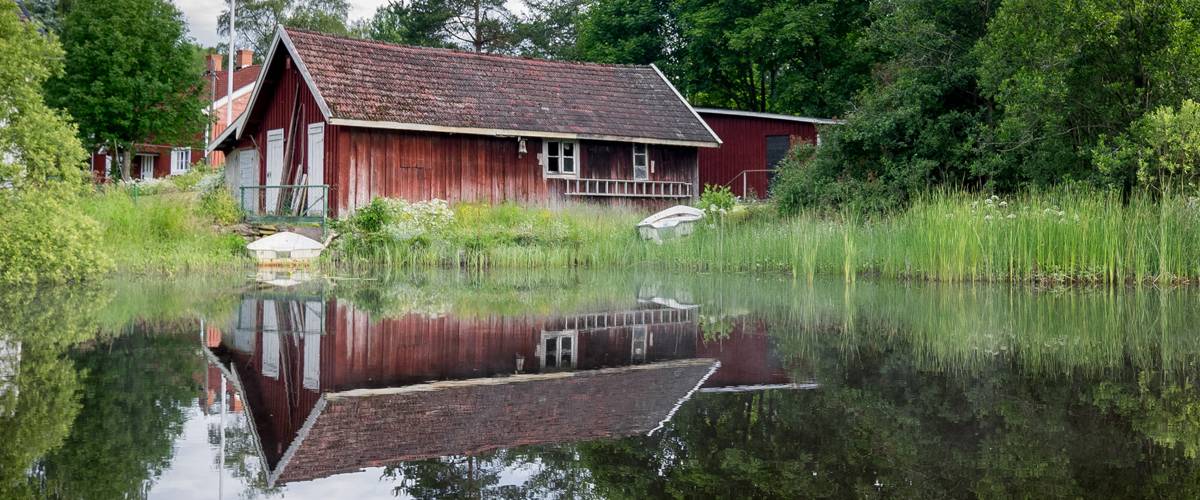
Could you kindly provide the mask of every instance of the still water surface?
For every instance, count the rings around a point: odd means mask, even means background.
[[[808,498],[1200,497],[1200,392],[1194,384],[1200,358],[1200,295],[1190,290],[1028,289],[993,286],[818,282],[733,275],[660,276],[616,273],[429,274],[301,279],[232,276],[113,282],[85,287],[0,291],[0,498],[548,498],[747,497]]]

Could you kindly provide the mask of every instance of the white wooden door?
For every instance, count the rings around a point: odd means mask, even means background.
[[[319,185],[324,184],[324,123],[313,123],[308,126],[307,157],[307,185]],[[310,209],[306,212],[310,215],[319,215],[323,213],[323,207],[327,204],[327,199],[321,199],[325,192],[319,188],[310,188],[307,196],[306,205]]]
[[[154,158],[153,156],[145,155],[138,156],[140,163],[140,177],[144,180],[153,178]]]
[[[255,186],[259,185],[258,171],[259,165],[257,149],[248,149],[239,151],[237,158],[238,164],[239,186]],[[244,210],[251,210],[256,204],[258,191],[252,190],[246,190],[244,200],[242,200]],[[239,193],[234,193],[240,197],[243,195]]]
[[[278,185],[282,183],[284,152],[284,133],[283,129],[268,130],[267,139],[266,162],[266,173],[265,184],[269,186]],[[267,189],[265,195],[265,202],[264,212],[275,213],[278,209],[278,198],[280,193],[280,189]]]

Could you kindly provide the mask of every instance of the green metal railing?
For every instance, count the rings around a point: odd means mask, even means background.
[[[328,185],[253,185],[240,187],[240,201],[247,221],[255,223],[319,223],[324,232],[328,219]]]

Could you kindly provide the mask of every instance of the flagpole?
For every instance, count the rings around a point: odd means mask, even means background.
[[[228,62],[226,106],[227,110],[226,115],[226,128],[232,127],[233,89],[233,79],[236,35],[235,30],[235,20],[236,0],[230,0],[229,23],[229,53]]]

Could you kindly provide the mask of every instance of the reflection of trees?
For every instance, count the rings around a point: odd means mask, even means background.
[[[173,455],[173,443],[182,431],[186,411],[199,391],[191,377],[203,368],[203,359],[198,355],[196,338],[192,333],[171,335],[140,331],[134,331],[104,343],[95,345],[74,355],[77,366],[85,373],[82,395],[82,409],[69,436],[63,446],[46,457],[43,464],[46,496],[95,499],[140,497],[168,466]]]
[[[234,477],[241,478],[245,486],[242,496],[248,498],[276,495],[281,491],[279,487],[272,488],[267,485],[266,471],[262,467],[263,463],[257,447],[256,438],[250,428],[250,419],[248,412],[238,415],[231,412],[225,416],[224,468]],[[218,466],[221,459],[221,429],[217,420],[210,420],[207,432],[207,440],[213,451],[214,469]]]
[[[59,447],[68,433],[80,407],[77,393],[80,382],[72,362],[65,354],[68,347],[92,337],[96,331],[94,313],[102,304],[98,290],[88,287],[64,287],[44,289],[8,289],[0,291],[0,341],[20,348],[19,360],[14,360],[15,383],[0,395],[0,498],[15,498],[31,496],[42,479],[38,460],[47,453]]]
[[[824,386],[820,390],[699,395],[681,409],[662,435],[579,445],[581,456],[603,498],[632,498],[641,496],[793,498],[834,497],[960,498],[965,497],[1154,497],[1195,498],[1200,492],[1200,463],[1188,456],[1187,440],[1194,444],[1199,395],[1194,387],[1178,383],[1142,384],[1132,369],[1100,376],[1083,373],[1024,374],[1003,360],[968,374],[917,367],[910,345],[882,338],[897,333],[858,324],[859,341],[849,347],[832,335],[824,348],[812,349],[804,364],[820,365]],[[847,347],[855,352],[854,364],[844,362]]]

